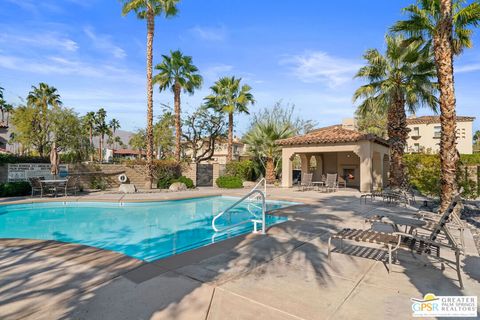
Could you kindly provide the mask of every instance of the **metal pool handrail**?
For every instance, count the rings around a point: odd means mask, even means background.
[[[254,224],[254,233],[256,230],[256,223],[262,223],[262,229],[261,233],[265,233],[265,221],[266,207],[265,194],[260,190],[256,189],[251,191],[243,197],[226,209],[215,216],[212,221],[212,227],[215,232],[222,232],[233,228],[237,226],[251,222],[255,223]],[[262,220],[251,219],[227,227],[222,229],[218,229],[215,224],[216,220],[220,217],[234,208],[241,203],[250,198],[253,194],[258,194],[262,201]]]

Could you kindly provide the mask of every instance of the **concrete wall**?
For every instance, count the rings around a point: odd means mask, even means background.
[[[412,124],[407,126],[411,130],[407,142],[408,152],[417,152],[419,151],[424,152],[439,153],[440,136],[435,136],[435,127],[440,127],[440,123],[430,123],[428,124]],[[462,154],[473,154],[473,122],[469,121],[457,122],[457,149]],[[418,131],[414,129],[418,127]],[[420,150],[416,151],[418,147]]]
[[[69,165],[69,174],[71,175],[78,176],[80,183],[83,188],[90,188],[91,181],[96,177],[103,177],[107,183],[109,188],[115,188],[119,186],[118,176],[121,174],[126,174],[129,180],[129,182],[135,184],[139,188],[143,188],[145,184],[144,166],[132,166],[132,167],[116,164],[77,164],[73,165]]]

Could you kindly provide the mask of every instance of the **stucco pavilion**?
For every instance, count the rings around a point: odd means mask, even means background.
[[[336,125],[318,129],[303,135],[276,141],[282,148],[282,187],[292,187],[293,181],[293,159],[298,155],[301,160],[301,173],[313,172],[313,181],[320,181],[322,174],[337,173],[340,181],[346,181],[347,187],[357,188],[362,192],[367,192],[385,186],[388,180],[389,156],[389,146],[387,141],[375,135],[362,133],[340,125]]]

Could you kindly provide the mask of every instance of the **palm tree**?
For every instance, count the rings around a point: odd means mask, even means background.
[[[117,130],[120,128],[120,123],[117,119],[113,118],[109,123],[109,128],[110,128],[112,132],[114,145],[114,149],[116,149],[115,135]]]
[[[147,52],[146,56],[147,64],[147,126],[146,134],[147,148],[147,187],[151,188],[154,174],[153,155],[153,84],[152,79],[153,43],[155,24],[155,16],[163,15],[166,17],[176,16],[177,10],[176,6],[179,0],[123,0],[122,14],[126,16],[129,12],[134,11],[139,19],[147,19]]]
[[[93,142],[93,138],[95,126],[97,121],[95,112],[91,111],[92,112],[88,112],[83,118],[83,122],[87,128],[89,135],[89,146],[91,157],[91,161],[93,161],[93,155],[92,150],[94,149]]]
[[[42,129],[39,131],[41,135],[39,138],[38,151],[42,158],[45,154],[45,148],[48,142],[49,128],[47,128],[48,118],[48,107],[59,108],[62,104],[60,97],[56,88],[50,86],[45,83],[40,83],[37,87],[33,86],[27,97],[27,103],[32,106],[38,109],[38,121],[37,125]]]
[[[435,95],[437,91],[437,84],[433,82],[435,77],[435,66],[428,47],[423,47],[423,42],[419,40],[406,41],[402,36],[386,36],[386,43],[387,47],[384,56],[376,49],[367,50],[364,56],[367,64],[356,73],[356,78],[364,79],[367,83],[355,91],[353,101],[363,100],[358,108],[358,112],[364,115],[368,113],[380,113],[387,114],[388,134],[391,149],[390,164],[390,185],[394,187],[405,187],[405,176],[403,158],[408,132],[406,121],[406,108],[412,113],[420,106],[427,106],[436,111],[438,101]]]
[[[296,134],[296,130],[290,123],[279,121],[279,119],[272,117],[267,117],[253,124],[250,130],[245,136],[243,140],[248,146],[247,152],[256,159],[262,163],[262,165],[265,169],[267,183],[274,183],[276,179],[276,172],[280,164],[281,152],[281,147],[276,142],[277,140],[284,139],[294,136]]]
[[[6,103],[3,106],[3,111],[7,113],[7,117],[6,124],[8,127],[9,123],[10,115],[11,113],[14,109],[13,105]]]
[[[154,79],[154,83],[159,84],[160,92],[170,88],[174,94],[174,102],[175,124],[176,137],[175,156],[176,161],[180,163],[181,147],[181,104],[180,97],[182,89],[186,93],[193,94],[195,90],[200,88],[203,82],[203,78],[198,73],[198,69],[192,62],[192,57],[188,56],[184,56],[179,50],[170,53],[170,56],[162,55],[163,61],[155,67],[159,72]]]
[[[453,63],[454,55],[460,54],[464,48],[472,47],[471,38],[473,31],[468,28],[478,26],[480,22],[480,3],[476,1],[464,7],[465,0],[419,0],[417,4],[408,6],[404,10],[409,16],[407,20],[397,22],[391,29],[395,32],[404,32],[413,37],[420,38],[432,44],[433,48],[440,94],[439,102],[441,114],[440,118],[441,126],[440,156],[441,162],[441,210],[445,210],[452,198],[457,188],[456,181],[456,169],[459,158],[456,148],[456,120]]]
[[[105,136],[110,134],[110,129],[106,122],[106,113],[105,109],[101,108],[97,111],[97,112],[95,116],[96,121],[96,125],[95,129],[96,133],[100,136],[99,147],[99,161],[102,162],[103,160],[103,151]]]
[[[250,93],[251,87],[246,84],[240,86],[241,78],[237,78],[233,77],[222,77],[210,88],[213,93],[205,98],[207,107],[212,108],[216,111],[228,114],[228,144],[227,161],[231,161],[233,157],[232,155],[233,137],[233,126],[234,128],[233,117],[234,113],[244,113],[249,114],[248,107],[249,104],[255,104],[254,96]]]

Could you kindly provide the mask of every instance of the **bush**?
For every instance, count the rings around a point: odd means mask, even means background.
[[[106,190],[108,186],[108,183],[105,177],[99,176],[93,176],[90,181],[90,188],[93,189]]]
[[[408,154],[404,156],[404,160],[410,185],[424,195],[436,197],[440,196],[440,160],[439,155],[421,154]],[[462,155],[459,168],[457,170],[457,181],[458,187],[464,189],[462,196],[469,199],[473,199],[479,197],[479,191],[478,186],[473,180],[469,179],[468,171],[466,166],[471,165],[476,161],[474,155]]]
[[[177,179],[172,180],[170,184],[177,182],[184,183],[188,189],[192,189],[196,187],[195,186],[192,179],[188,178],[184,176],[182,176]]]
[[[221,176],[215,180],[218,187],[222,188],[231,189],[239,188],[243,188],[243,182],[241,178],[235,176],[231,176],[225,175],[227,176]]]
[[[475,153],[473,154],[462,154],[460,157],[460,162],[464,165],[480,165],[480,153]]]
[[[24,181],[20,181],[18,182],[11,182],[0,184],[0,196],[2,197],[6,197],[23,196],[31,194],[31,187],[29,183]]]
[[[0,154],[0,164],[5,164],[10,163],[14,164],[15,163],[50,163],[50,161],[48,157],[28,156],[21,156],[10,154],[2,154],[4,153]]]
[[[253,161],[249,160],[244,160],[240,161],[232,161],[226,164],[226,175],[230,176],[234,176],[240,178],[245,181],[251,181],[255,180],[255,174],[254,165]]]
[[[404,156],[404,160],[410,185],[424,195],[433,196],[440,196],[440,161],[438,155],[416,154],[408,154]]]

